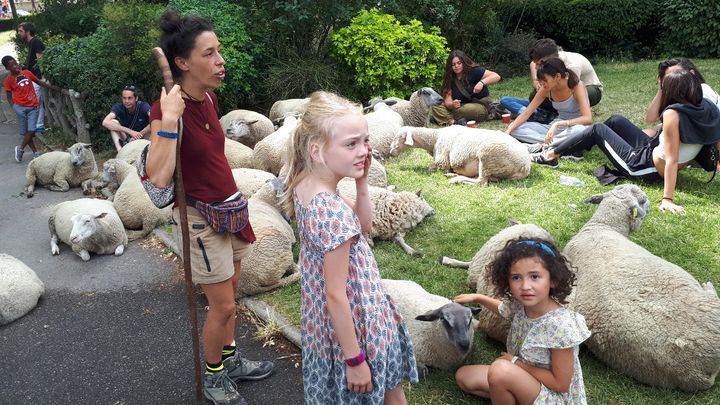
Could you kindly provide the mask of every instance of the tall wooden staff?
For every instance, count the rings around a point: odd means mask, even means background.
[[[190,312],[193,349],[195,368],[196,398],[198,404],[204,403],[202,378],[199,349],[199,339],[197,315],[197,303],[194,291],[194,286],[192,282],[189,237],[186,200],[182,175],[181,162],[181,146],[183,126],[182,117],[178,121],[178,136],[176,150],[175,189],[175,202],[179,209],[180,224],[182,237],[182,244],[184,275],[186,288],[187,300]],[[174,84],[170,67],[164,53],[160,47],[154,47],[152,52],[156,59],[162,74],[164,86],[167,94],[173,88]]]

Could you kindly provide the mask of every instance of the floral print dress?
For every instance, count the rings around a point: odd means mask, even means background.
[[[589,338],[591,334],[582,315],[564,307],[560,307],[534,319],[528,318],[522,304],[514,300],[502,302],[498,309],[503,318],[512,320],[507,339],[507,351],[512,355],[517,356],[523,361],[530,365],[549,369],[551,364],[551,349],[560,349],[573,348],[573,371],[570,388],[566,394],[553,391],[542,385],[540,393],[533,404],[568,404],[579,405],[587,403],[581,366],[578,358],[579,344]]]
[[[321,192],[313,197],[307,207],[303,207],[295,194],[294,202],[301,245],[299,264],[301,275],[301,311],[303,378],[306,404],[383,404],[385,392],[398,387],[404,379],[417,382],[418,376],[414,352],[409,333],[397,307],[385,291],[374,256],[362,232],[358,217],[338,193]],[[365,394],[353,393],[347,389],[345,358],[330,319],[327,306],[323,263],[325,254],[333,250],[348,240],[351,242],[348,278],[346,288],[356,335],[371,370],[373,391]]]

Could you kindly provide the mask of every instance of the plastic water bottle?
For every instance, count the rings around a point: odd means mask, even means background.
[[[585,186],[585,182],[575,177],[571,176],[561,175],[560,178],[560,184],[567,186],[578,187],[583,187]]]

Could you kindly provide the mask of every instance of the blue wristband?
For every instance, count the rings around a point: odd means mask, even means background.
[[[157,133],[158,136],[166,138],[176,139],[178,136],[179,135],[175,132],[159,131]]]

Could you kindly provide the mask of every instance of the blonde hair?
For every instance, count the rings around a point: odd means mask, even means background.
[[[318,91],[311,94],[307,108],[292,136],[288,151],[289,161],[289,168],[286,180],[287,188],[282,198],[282,204],[290,217],[295,215],[293,198],[294,190],[302,179],[306,177],[312,170],[313,163],[310,154],[310,145],[318,144],[322,152],[334,135],[333,129],[338,119],[350,115],[362,115],[361,108],[346,99],[333,93]]]

